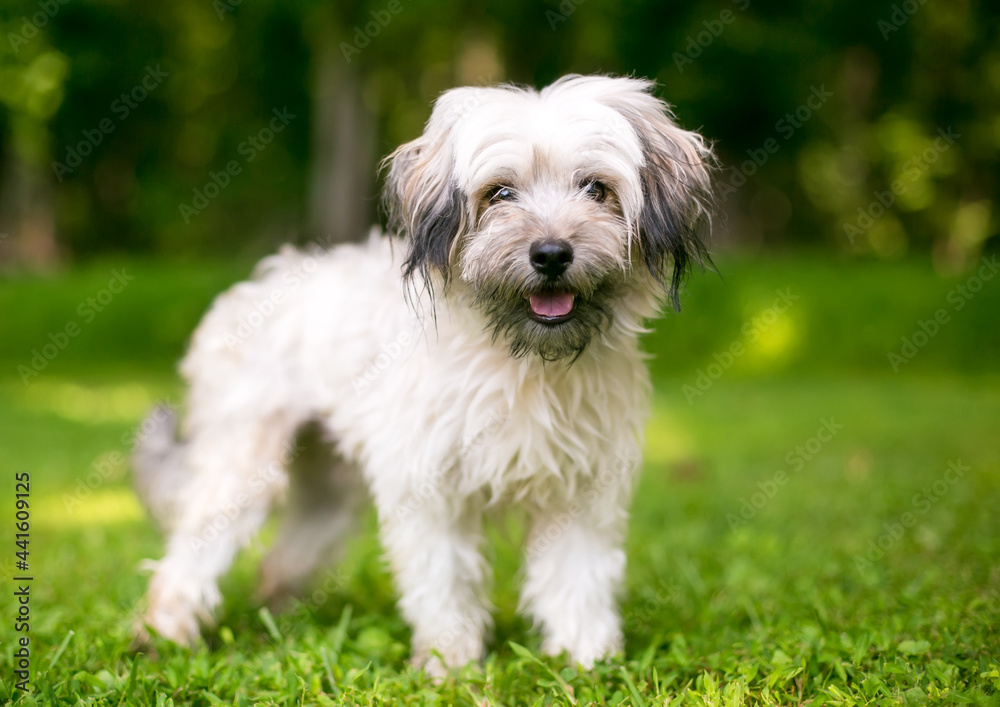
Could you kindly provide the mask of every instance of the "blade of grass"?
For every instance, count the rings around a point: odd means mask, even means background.
[[[47,666],[49,672],[62,656],[68,646],[69,642],[74,635],[74,630],[69,630],[67,634],[56,651],[50,659]]]
[[[276,642],[280,643],[283,638],[269,610],[265,607],[261,607],[258,613],[261,620],[272,639]]]
[[[646,703],[642,698],[635,684],[625,667],[621,667],[620,671],[625,682],[631,694],[636,707],[646,707]]]
[[[119,707],[124,704],[126,700],[131,694],[134,689],[137,675],[137,668],[140,661],[140,656],[136,655],[133,659],[128,681],[119,701]]]
[[[520,657],[532,661],[538,665],[552,677],[562,689],[566,696],[572,704],[576,705],[577,703],[572,686],[567,683],[560,675],[553,670],[543,661],[537,657],[527,648],[510,640],[508,643],[514,653]]]

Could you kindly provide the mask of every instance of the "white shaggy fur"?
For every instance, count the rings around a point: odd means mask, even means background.
[[[624,647],[616,599],[624,574],[623,534],[651,387],[637,340],[645,319],[656,315],[667,281],[665,264],[698,256],[694,233],[657,233],[656,228],[691,229],[704,213],[709,152],[697,135],[680,130],[643,80],[570,76],[540,93],[508,87],[452,90],[439,99],[425,134],[390,157],[389,202],[405,253],[376,231],[366,244],[313,252],[286,248],[262,262],[254,278],[220,295],[198,328],[180,369],[191,388],[179,439],[153,434],[135,456],[139,488],[150,510],[170,533],[166,557],[156,565],[143,624],[181,644],[193,641],[220,601],[216,582],[289,486],[290,445],[303,425],[316,424],[332,448],[332,458],[291,482],[288,514],[262,573],[265,596],[295,588],[344,538],[365,483],[378,511],[381,538],[399,590],[401,611],[413,628],[413,660],[436,672],[481,658],[491,617],[485,594],[489,571],[480,552],[482,514],[489,505],[518,504],[531,515],[521,607],[542,627],[545,652],[568,654],[585,666]],[[575,256],[561,280],[545,280],[528,261],[531,243],[555,236],[570,244]],[[577,324],[540,323],[527,309],[531,293],[572,292]],[[500,184],[517,194],[503,203],[492,196]]]

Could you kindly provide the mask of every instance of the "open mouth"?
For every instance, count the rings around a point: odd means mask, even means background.
[[[575,295],[569,292],[544,292],[530,295],[528,299],[528,310],[532,318],[541,323],[548,324],[557,324],[568,320],[574,315]]]

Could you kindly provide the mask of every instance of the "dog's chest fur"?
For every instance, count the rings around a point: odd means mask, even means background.
[[[511,360],[502,350],[479,360],[463,362],[467,376],[481,382],[477,387],[448,391],[456,410],[465,410],[468,417],[453,458],[441,465],[449,471],[455,489],[461,496],[482,491],[492,500],[505,500],[542,502],[572,496],[575,486],[595,480],[602,470],[614,467],[621,459],[637,457],[644,408],[645,369],[640,359],[604,349],[607,344],[597,343],[569,367],[565,362],[544,364],[532,359]],[[450,416],[444,416],[443,425],[451,424]]]

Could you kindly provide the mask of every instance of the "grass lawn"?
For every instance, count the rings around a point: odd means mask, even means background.
[[[899,266],[891,276],[855,273],[851,283],[870,283],[872,294],[846,288],[828,297],[841,302],[916,288],[911,300],[872,310],[831,314],[825,288],[837,280],[837,265],[766,264],[735,264],[724,283],[697,281],[685,315],[667,320],[654,338],[657,398],[628,540],[625,657],[586,672],[538,655],[539,636],[515,612],[522,524],[518,515],[502,516],[491,527],[491,549],[496,569],[496,630],[487,662],[437,686],[407,666],[409,632],[399,615],[370,518],[344,563],[317,578],[315,590],[283,614],[272,616],[250,602],[262,546],[248,548],[222,586],[227,601],[217,627],[194,652],[159,643],[160,657],[132,656],[127,649],[132,615],[148,580],[138,563],[162,553],[162,542],[132,496],[124,462],[130,432],[154,400],[180,400],[167,356],[66,354],[24,385],[15,370],[40,338],[28,317],[12,306],[0,350],[0,500],[4,505],[0,566],[6,579],[14,575],[14,473],[31,473],[31,693],[14,692],[14,589],[0,593],[0,697],[18,704],[201,705],[421,704],[518,705],[549,704],[1000,704],[1000,382],[995,361],[975,361],[966,349],[995,347],[997,336],[972,325],[997,298],[976,300],[900,374],[893,374],[884,353],[946,299],[950,286],[919,266]],[[172,331],[183,332],[215,288],[211,277],[193,280],[179,303],[151,283],[177,278],[149,265],[119,307],[72,345],[83,352],[112,351],[131,335],[139,352],[155,351],[157,342],[141,334],[152,300],[171,310]],[[741,333],[741,302],[768,303],[771,290],[789,286],[803,298],[747,353],[692,397],[689,387]],[[0,286],[0,306],[37,292],[49,331],[74,316],[75,303],[101,283],[93,269],[45,290],[30,280]],[[863,323],[854,346],[829,333],[853,318]],[[698,309],[698,293],[714,287],[732,293]],[[693,332],[672,360],[667,339]],[[169,349],[180,335],[168,334],[160,344]]]

